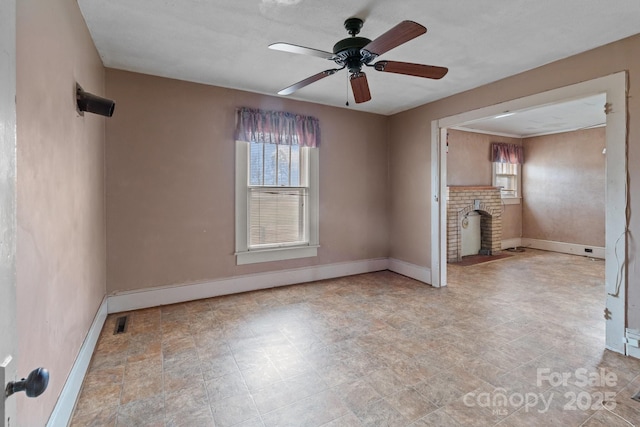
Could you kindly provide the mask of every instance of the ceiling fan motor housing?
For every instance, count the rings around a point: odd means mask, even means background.
[[[350,72],[359,72],[364,62],[367,63],[361,51],[362,48],[371,42],[371,40],[363,37],[356,37],[354,36],[341,40],[333,46],[333,52],[336,56],[335,62],[340,65],[346,65]]]
[[[353,17],[345,20],[344,27],[351,36],[336,43],[333,48],[333,52],[336,57],[334,60],[339,66],[346,66],[351,74],[355,74],[359,73],[363,65],[374,59],[370,57],[365,57],[365,52],[360,50],[372,41],[363,37],[356,37],[365,23],[362,19]]]

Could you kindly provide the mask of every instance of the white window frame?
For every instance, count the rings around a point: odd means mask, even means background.
[[[505,205],[512,204],[520,204],[522,197],[522,165],[517,163],[516,182],[516,196],[506,196],[501,193],[501,199]],[[496,177],[497,173],[496,168],[497,162],[492,162],[492,185],[497,187],[497,181]]]
[[[240,265],[317,256],[317,250],[319,246],[319,157],[317,148],[306,148],[308,152],[308,197],[306,214],[308,241],[301,245],[286,245],[271,247],[249,249],[249,230],[248,209],[249,187],[248,183],[249,171],[249,143],[241,141],[236,141],[236,156],[235,163],[236,175],[235,198],[235,210],[236,264]]]

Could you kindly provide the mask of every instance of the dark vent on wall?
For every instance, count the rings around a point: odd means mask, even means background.
[[[116,325],[115,327],[114,334],[121,334],[126,332],[127,326],[128,316],[121,316],[116,319]]]

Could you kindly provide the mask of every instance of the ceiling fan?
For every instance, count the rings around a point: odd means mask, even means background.
[[[333,61],[340,67],[326,70],[298,82],[279,91],[278,95],[289,95],[306,86],[346,68],[350,74],[349,78],[356,103],[362,103],[370,100],[371,96],[366,75],[362,70],[363,66],[371,67],[378,71],[395,73],[433,79],[440,79],[446,75],[449,69],[442,67],[403,62],[383,60],[371,64],[380,55],[425,33],[427,29],[423,26],[415,22],[407,20],[403,21],[385,33],[373,40],[357,36],[364,23],[362,19],[353,17],[348,19],[343,23],[350,36],[336,43],[333,48],[333,53],[311,48],[280,42],[269,45],[270,49],[319,57]]]

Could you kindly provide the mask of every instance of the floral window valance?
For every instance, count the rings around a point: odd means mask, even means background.
[[[524,157],[523,148],[521,145],[504,143],[491,143],[491,162],[499,163],[522,164],[524,161]]]
[[[268,111],[243,107],[237,109],[235,140],[239,141],[288,145],[296,145],[308,147],[318,147],[320,140],[320,129],[319,120],[314,117],[279,111]]]

